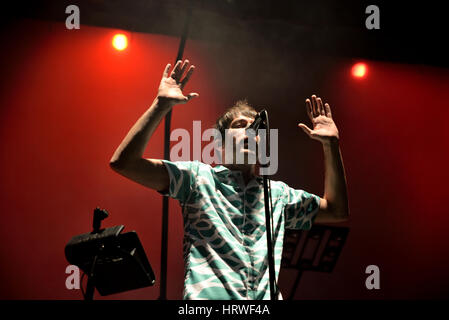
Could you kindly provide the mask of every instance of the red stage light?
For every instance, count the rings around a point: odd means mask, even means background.
[[[367,72],[367,68],[366,64],[362,63],[356,63],[352,68],[352,75],[357,78],[361,78],[365,77]]]
[[[116,34],[113,38],[112,43],[113,47],[117,50],[121,51],[127,48],[128,44],[128,40],[125,34]]]

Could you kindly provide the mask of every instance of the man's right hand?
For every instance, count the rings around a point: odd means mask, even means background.
[[[171,73],[169,72],[171,65],[168,63],[164,71],[158,91],[158,98],[160,102],[165,102],[172,106],[176,104],[183,104],[187,102],[193,98],[200,95],[197,93],[189,93],[188,95],[184,95],[182,91],[192,75],[195,68],[192,64],[184,77],[183,76],[189,64],[189,60],[185,60],[183,63],[180,59],[176,64]]]
[[[158,91],[158,95],[151,106],[139,119],[130,130],[122,142],[116,150],[110,161],[110,166],[113,170],[126,177],[140,184],[159,191],[163,191],[167,190],[170,182],[168,172],[161,159],[149,159],[143,158],[144,151],[152,135],[163,118],[173,105],[186,103],[191,99],[198,96],[197,92],[184,95],[182,91],[192,74],[195,66],[190,67],[185,76],[183,76],[187,69],[189,63],[186,59],[185,62],[178,61],[169,75],[170,64],[166,65]]]

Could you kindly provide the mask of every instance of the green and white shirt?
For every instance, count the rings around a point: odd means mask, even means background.
[[[220,165],[215,167],[196,161],[184,161],[174,162],[163,160],[170,176],[170,183],[167,195],[179,201],[182,207],[184,226],[183,250],[185,267],[184,298],[198,300],[202,299],[225,300],[248,299],[253,300],[270,299],[269,274],[268,270],[263,181],[261,177],[255,177],[245,186],[241,172],[232,170]],[[306,230],[310,229],[318,211],[320,198],[302,190],[297,190],[280,181],[271,181],[276,280],[278,277],[281,263],[284,233],[285,228]]]

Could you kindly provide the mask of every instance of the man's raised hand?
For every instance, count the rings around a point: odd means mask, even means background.
[[[311,99],[306,99],[306,109],[313,126],[313,130],[308,127],[302,123],[298,124],[299,127],[303,129],[305,133],[309,135],[310,138],[317,140],[324,143],[339,139],[339,133],[337,128],[332,118],[330,107],[327,103],[323,105],[321,98],[312,95]]]
[[[200,95],[197,93],[191,93],[184,95],[182,91],[186,84],[189,80],[195,68],[192,64],[188,69],[189,63],[188,59],[183,62],[179,59],[170,74],[169,72],[171,65],[168,63],[164,71],[158,91],[158,99],[166,102],[173,106],[173,105],[178,104],[183,104],[187,102],[193,98]]]

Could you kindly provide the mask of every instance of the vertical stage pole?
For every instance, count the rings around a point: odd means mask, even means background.
[[[167,300],[167,262],[168,240],[168,227],[169,199],[167,196],[163,196],[162,213],[162,226],[161,249],[160,293],[159,300]],[[189,6],[182,36],[180,42],[176,59],[173,65],[174,66],[178,60],[182,60],[185,44],[187,39],[191,16],[192,14],[192,7]],[[164,140],[164,160],[170,160],[170,128],[172,111],[171,109],[165,117]]]

